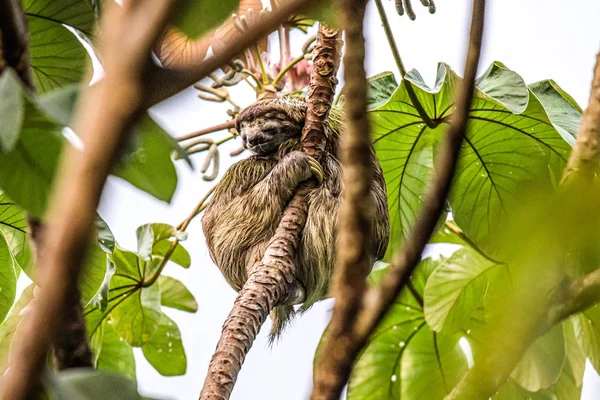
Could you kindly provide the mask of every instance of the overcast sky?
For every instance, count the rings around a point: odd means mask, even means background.
[[[527,83],[552,78],[586,108],[595,56],[600,46],[600,31],[598,27],[600,4],[599,0],[489,0],[480,72],[497,59],[523,76]],[[192,256],[193,263],[189,271],[169,264],[165,273],[185,282],[199,301],[199,310],[195,315],[168,309],[167,313],[179,324],[188,358],[187,375],[168,379],[161,376],[137,353],[138,384],[142,393],[166,399],[196,399],[201,389],[209,361],[220,334],[221,326],[232,305],[235,295],[208,256],[199,218],[189,228],[189,239],[184,244]],[[266,338],[270,322],[265,326],[247,357],[231,399],[292,400],[306,399],[310,391],[313,354],[328,317],[331,302],[321,302],[296,322],[273,348],[267,347]],[[437,62],[446,62],[462,76],[471,0],[437,0],[437,13],[431,16],[417,1],[413,0],[418,19],[414,22],[396,15],[393,2],[384,0],[405,65],[419,70],[429,84],[433,84]],[[170,205],[155,200],[115,178],[110,180],[103,196],[100,213],[109,224],[121,246],[131,249],[136,247],[135,230],[141,223],[162,222],[176,225],[186,217],[210,185],[202,181],[200,173],[191,171],[181,162],[178,166],[179,184],[175,198]],[[198,100],[194,89],[189,89],[151,110],[157,121],[175,137],[222,122],[226,119],[225,107]],[[367,41],[367,71],[370,76],[387,70],[397,72],[373,4],[370,1],[365,30]],[[596,373],[588,368],[584,389],[587,399],[597,398],[600,386]],[[251,90],[235,90],[234,98],[244,106],[253,101]],[[240,144],[230,142],[221,151],[222,159]],[[231,162],[224,160],[221,174]],[[200,164],[202,155],[194,160]]]

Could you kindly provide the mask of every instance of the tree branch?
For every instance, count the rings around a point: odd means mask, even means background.
[[[175,139],[180,142],[202,136],[222,130],[230,129],[235,127],[235,120],[232,120],[207,128],[181,136]]]
[[[144,108],[148,108],[174,95],[202,79],[209,74],[227,63],[234,56],[241,53],[260,39],[278,29],[279,25],[288,19],[290,15],[300,13],[303,9],[319,3],[315,0],[290,0],[283,3],[275,10],[265,15],[259,23],[255,24],[249,33],[241,37],[237,37],[225,43],[225,49],[214,56],[196,65],[186,65],[186,69],[163,69],[154,65],[150,66],[152,70],[148,77],[147,85],[149,89],[144,101]]]
[[[33,82],[30,67],[28,49],[28,37],[26,20],[20,0],[5,0],[0,3],[0,74],[6,66],[11,67],[15,70],[23,82],[31,89],[33,89]]]
[[[105,79],[95,87],[92,94],[90,89],[85,90],[77,108],[74,129],[82,138],[85,144],[83,151],[67,148],[59,167],[59,171],[50,201],[49,220],[39,267],[41,294],[21,323],[21,335],[15,338],[10,366],[0,386],[0,399],[13,400],[31,398],[42,373],[49,345],[56,340],[60,330],[59,325],[67,311],[69,294],[76,290],[82,262],[89,240],[101,192],[120,144],[130,129],[143,104],[144,93],[142,78],[150,61],[150,52],[153,44],[163,29],[175,1],[132,0],[119,5],[111,2],[104,15],[99,43],[104,59]]]
[[[233,307],[224,324],[222,334],[210,363],[208,372],[199,399],[228,399],[232,391],[243,362],[269,312],[279,305],[285,304],[286,299],[296,283],[296,253],[307,217],[308,207],[306,196],[313,187],[310,182],[299,186],[284,213],[277,229],[270,241],[261,262],[249,268],[251,275],[238,294]],[[316,157],[324,149],[326,140],[324,129],[335,93],[336,75],[339,64],[339,33],[320,24],[315,55],[314,67],[311,75],[305,125],[303,129],[301,142],[303,151]]]
[[[421,258],[421,254],[431,235],[444,205],[450,186],[465,130],[470,105],[474,89],[474,84],[482,40],[485,4],[485,0],[474,0],[469,47],[464,77],[454,113],[436,166],[437,173],[426,195],[423,208],[411,235],[393,259],[391,269],[380,286],[368,291],[361,297],[362,303],[345,306],[346,310],[359,310],[355,323],[350,327],[346,326],[348,317],[334,311],[329,329],[337,333],[326,338],[324,363],[330,364],[327,359],[336,357],[335,365],[330,365],[328,370],[318,366],[317,373],[333,375],[328,378],[317,375],[315,379],[315,389],[312,399],[337,399],[348,378],[349,372],[360,350],[364,345],[369,335],[377,325],[405,285]],[[356,16],[343,10],[344,23],[349,25]],[[345,326],[345,334],[340,341],[337,325]],[[351,287],[359,291],[364,283],[353,283]],[[345,292],[344,296],[356,300],[356,294]],[[335,389],[327,390],[319,387],[327,383]]]

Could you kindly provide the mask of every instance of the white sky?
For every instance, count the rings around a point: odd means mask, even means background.
[[[529,83],[552,77],[585,108],[588,96],[595,56],[600,46],[600,32],[597,28],[600,15],[600,2],[596,0],[489,0],[484,45],[480,67],[480,73],[494,60],[500,61],[519,73]],[[184,244],[192,256],[193,265],[188,271],[170,264],[165,272],[183,281],[194,294],[199,304],[199,310],[195,315],[168,309],[167,313],[179,323],[188,359],[187,375],[181,377],[167,378],[160,376],[137,351],[138,385],[144,394],[170,399],[196,399],[201,389],[209,361],[219,336],[222,324],[236,296],[209,258],[198,218],[189,228],[189,239]],[[328,301],[320,303],[296,322],[273,348],[268,348],[265,340],[269,322],[263,329],[246,360],[231,399],[296,400],[307,399],[310,391],[313,354],[328,317],[328,311],[332,304]],[[433,83],[437,61],[447,62],[462,76],[471,0],[437,0],[437,13],[430,16],[417,0],[413,1],[418,20],[412,22],[395,14],[393,1],[384,2],[406,67],[417,68],[429,83]],[[210,185],[202,181],[199,171],[192,172],[180,162],[178,191],[171,205],[157,201],[117,179],[111,179],[105,191],[100,211],[123,247],[135,249],[135,230],[139,225],[150,222],[163,222],[175,225],[185,218]],[[197,100],[195,89],[189,89],[152,110],[157,120],[173,135],[181,135],[222,122],[226,119],[225,107]],[[367,39],[367,69],[369,76],[387,70],[397,72],[372,1],[369,5],[365,31]],[[589,370],[584,387],[584,398],[595,399],[600,391],[600,382],[594,371]],[[233,97],[245,106],[254,100],[251,91],[236,90]],[[229,142],[222,151],[222,161],[239,144]],[[222,163],[221,175],[230,161],[225,159]],[[195,159],[197,167],[201,162],[201,156]]]

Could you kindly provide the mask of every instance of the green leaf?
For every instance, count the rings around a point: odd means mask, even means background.
[[[428,280],[424,291],[425,319],[432,329],[439,332],[443,331],[450,333],[464,329],[482,303],[488,285],[493,279],[493,274],[498,264],[491,262],[472,249],[463,247],[439,265]]]
[[[12,307],[7,317],[1,325],[0,323],[0,376],[4,373],[8,365],[8,357],[11,343],[14,335],[22,318],[21,312],[30,302],[34,296],[34,289],[35,285],[31,283],[21,294],[20,298]]]
[[[29,271],[33,262],[33,255],[29,243],[27,232],[27,228],[26,217],[22,209],[18,206],[2,192],[0,192],[0,235],[4,236],[16,265],[24,271]]]
[[[569,95],[552,80],[544,80],[528,86],[541,102],[557,130],[562,134],[564,138],[574,144],[574,138],[578,132],[582,111],[580,107],[570,95]]]
[[[501,226],[507,212],[516,203],[523,187],[533,184],[550,185],[549,167],[558,177],[570,152],[570,146],[551,122],[543,106],[518,75],[496,62],[478,81],[479,88],[475,90],[466,132],[466,139],[463,143],[449,200],[454,219],[468,237],[485,251],[493,250],[493,236]],[[370,112],[375,146],[386,179],[391,225],[391,235],[386,260],[395,251],[413,227],[429,183],[434,175],[433,160],[454,110],[453,98],[460,80],[448,66],[440,63],[435,86],[430,89],[417,71],[410,71],[406,77],[414,85],[416,96],[436,127],[430,129],[420,117],[407,94],[403,81],[387,103]]]
[[[83,269],[80,281],[80,285],[82,301],[85,305],[91,300],[96,297],[105,278],[107,271],[107,256],[106,254],[97,243],[93,243],[88,250],[84,263]]]
[[[533,392],[550,387],[558,380],[566,360],[565,338],[563,330],[562,324],[557,324],[546,334],[535,341],[523,356],[518,364],[511,374],[511,378],[522,387],[527,390]]]
[[[177,229],[171,225],[160,223],[154,223],[150,224],[141,225],[136,231],[136,235],[138,240],[138,254],[144,259],[149,260],[154,252],[153,249],[154,244],[161,241],[166,241],[177,236]]]
[[[2,234],[0,234],[0,322],[4,321],[5,318],[13,304],[16,296],[16,292],[17,278],[11,253],[7,242]]]
[[[189,268],[191,265],[191,258],[189,254],[185,248],[179,243],[175,248],[169,260],[185,268]],[[164,257],[170,248],[172,243],[172,242],[164,240],[159,242],[154,245],[152,250],[154,255]]]
[[[139,284],[149,272],[148,264],[135,253],[123,250],[117,247],[110,257],[116,268],[116,273],[112,279],[111,288],[113,292],[109,301],[116,302],[109,306],[111,319],[115,329],[124,340],[132,346],[138,347],[150,341],[152,336],[157,329],[161,317],[160,304],[160,290],[158,285],[153,285],[149,287],[140,287]]]
[[[445,223],[434,233],[430,239],[429,243],[439,243],[454,244],[464,246],[469,246],[458,234],[451,230],[449,228]],[[455,226],[456,226],[453,221],[446,221]]]
[[[106,272],[103,280],[97,292],[94,297],[90,300],[89,304],[103,312],[107,309],[108,305],[110,290],[110,286],[112,278],[116,271],[114,264],[108,259],[106,261]]]
[[[136,379],[135,361],[132,347],[127,344],[118,334],[110,323],[105,323],[103,334],[101,349],[96,365],[96,369],[118,373],[132,379]]]
[[[31,100],[25,99],[25,117],[19,138],[13,150],[4,154],[0,153],[0,162],[5,168],[0,169],[0,188],[18,204],[35,217],[42,216],[45,210],[50,187],[65,140],[62,135],[62,127],[51,120],[38,110]]]
[[[177,174],[170,155],[173,148],[173,141],[169,139],[168,134],[146,115],[140,121],[134,130],[133,138],[136,142],[134,146],[135,150],[127,154],[120,162],[120,166],[115,170],[114,174],[142,190],[163,201],[170,202],[177,185]]]
[[[79,81],[84,73],[88,56],[87,52],[74,33],[70,32],[67,27],[81,32],[89,36],[95,21],[95,16],[92,8],[86,0],[24,0],[23,4],[30,36],[30,61],[37,91],[41,93]]]
[[[193,295],[192,294],[183,283],[173,278],[166,276],[160,276],[158,279],[161,295],[161,304],[166,307],[170,307],[184,311],[194,313],[198,310],[198,305]]]
[[[387,71],[368,78],[367,107],[368,110],[372,110],[386,103],[398,87],[398,84],[393,73],[388,71]]]
[[[410,284],[414,290],[404,289],[372,335],[354,367],[350,379],[348,389],[348,400],[358,399],[363,400],[397,399],[402,398],[435,400],[444,398],[458,382],[467,370],[467,362],[458,344],[459,335],[440,334],[431,330],[425,322],[421,300],[425,284],[432,271],[439,265],[439,261],[424,259],[410,279]],[[375,270],[370,278],[371,283],[379,283],[389,268]]]
[[[18,138],[23,122],[25,112],[25,108],[23,102],[21,85],[18,76],[12,68],[5,68],[4,72],[0,75],[0,99],[3,99],[0,103],[0,121],[2,121],[0,128],[0,150],[4,152],[12,151],[17,142]]]
[[[116,373],[105,371],[97,371],[85,369],[69,369],[61,372],[51,377],[48,381],[46,386],[49,393],[54,399],[67,400],[98,400],[111,399],[134,400],[143,400],[137,391],[137,386],[135,381]]]
[[[72,84],[67,86],[44,93],[38,97],[38,103],[40,107],[47,115],[52,117],[56,121],[66,126],[71,122],[75,105],[79,94],[79,84]]]
[[[185,374],[187,367],[187,361],[185,351],[183,346],[179,329],[175,323],[163,313],[161,319],[158,329],[154,334],[151,341],[142,346],[142,350],[145,357],[152,366],[163,376],[179,376]]]
[[[572,317],[572,321],[574,326],[576,338],[583,351],[594,367],[595,371],[600,371],[600,304],[598,304]]]
[[[98,233],[98,242],[103,251],[107,253],[112,253],[114,250],[116,242],[111,230],[104,220],[99,216],[97,216],[95,223]]]
[[[176,8],[174,14],[174,25],[182,31],[192,39],[198,38],[213,28],[215,28],[229,16],[239,4],[239,0],[208,0],[200,2],[199,1],[187,0]],[[256,16],[258,18],[258,9]]]

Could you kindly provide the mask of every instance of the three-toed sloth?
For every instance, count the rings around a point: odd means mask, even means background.
[[[331,109],[326,130],[327,145],[320,164],[316,160],[300,151],[300,142],[307,106],[303,96],[290,96],[285,98],[260,101],[243,110],[237,118],[236,128],[245,146],[253,155],[231,166],[216,187],[203,215],[202,224],[211,257],[223,274],[228,283],[238,292],[243,286],[253,267],[262,259],[268,243],[276,230],[286,206],[300,183],[316,175],[322,183],[310,191],[308,198],[308,214],[297,253],[296,278],[304,287],[306,296],[301,308],[302,312],[327,295],[335,260],[335,229],[342,188],[341,176],[342,170],[339,160],[339,140],[343,129],[342,110],[336,107]],[[389,218],[385,183],[382,170],[372,148],[373,182],[371,187],[373,222],[369,246],[372,263],[383,258],[387,248],[389,237]],[[291,304],[280,304],[271,314],[273,321],[272,337],[276,336],[293,313]]]

